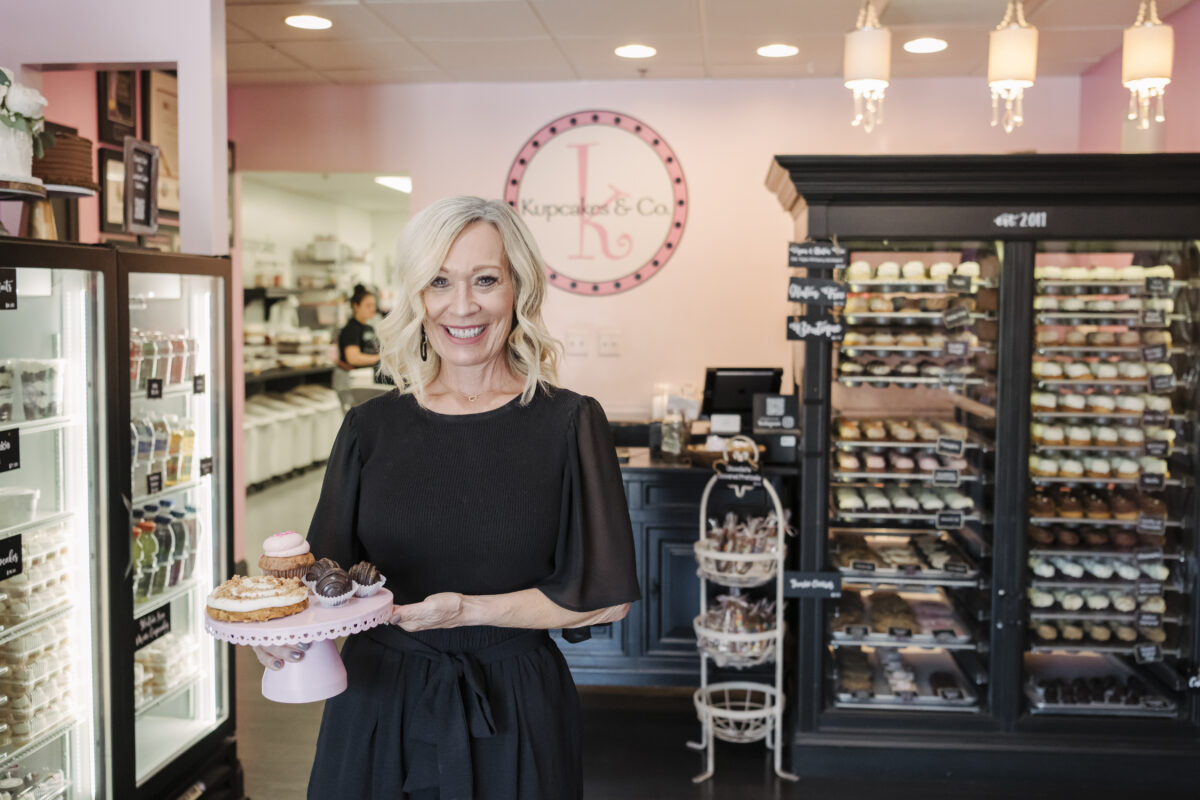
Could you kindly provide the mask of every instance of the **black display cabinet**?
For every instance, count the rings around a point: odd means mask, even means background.
[[[1157,787],[1192,786],[1200,774],[1196,568],[1197,379],[1200,374],[1200,156],[1025,155],[941,157],[776,157],[766,182],[795,221],[795,242],[830,240],[846,251],[846,266],[791,271],[793,277],[838,281],[848,291],[843,305],[797,305],[795,331],[840,326],[836,336],[798,341],[804,425],[800,511],[800,570],[841,572],[846,591],[841,600],[798,599],[792,620],[797,632],[793,771],[804,775],[941,775],[1132,780],[1155,769]]]

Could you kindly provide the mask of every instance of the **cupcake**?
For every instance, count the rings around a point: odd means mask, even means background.
[[[934,280],[944,281],[946,277],[953,274],[954,269],[953,265],[948,262],[937,262],[930,266],[929,271],[929,277]]]
[[[1117,365],[1118,373],[1123,380],[1142,380],[1146,379],[1148,373],[1145,365],[1135,362],[1122,362]]]
[[[1146,403],[1141,397],[1133,395],[1122,395],[1116,399],[1117,408],[1123,413],[1141,415],[1145,409]]]
[[[1099,414],[1108,414],[1114,411],[1116,403],[1114,397],[1107,395],[1092,395],[1086,398],[1086,406],[1091,412]],[[1082,409],[1083,398],[1080,396],[1081,406]]]
[[[1108,447],[1115,446],[1119,440],[1119,435],[1116,429],[1104,426],[1097,426],[1092,431],[1094,440],[1097,446],[1103,446]]]
[[[1145,268],[1141,266],[1127,266],[1119,269],[1117,273],[1118,279],[1122,281],[1135,281],[1140,282],[1144,280],[1145,274]]]
[[[1052,393],[1036,392],[1031,394],[1031,403],[1034,410],[1052,412],[1057,410],[1058,401],[1058,397]]]
[[[864,261],[856,261],[849,266],[846,275],[847,280],[852,281],[869,281],[872,276],[871,268],[868,262]]]
[[[1062,267],[1055,265],[1044,265],[1035,267],[1034,275],[1035,279],[1042,280],[1062,280]]]
[[[1061,426],[1051,425],[1044,428],[1042,434],[1042,443],[1047,446],[1057,447],[1063,445],[1065,440],[1064,430]]]
[[[1116,462],[1116,468],[1118,477],[1125,480],[1136,479],[1139,474],[1139,467],[1137,462],[1127,459],[1121,459]]]
[[[1118,429],[1118,434],[1121,445],[1132,447],[1139,447],[1143,445],[1145,437],[1143,430],[1139,428],[1126,426]]]
[[[280,578],[301,578],[314,562],[309,545],[299,533],[289,531],[274,534],[263,543],[263,552],[258,561],[258,565],[264,574]]]
[[[1091,445],[1092,441],[1092,434],[1089,429],[1081,426],[1070,426],[1067,431],[1067,439],[1069,444],[1078,447],[1086,447]]]
[[[892,301],[884,297],[880,297],[876,296],[871,298],[868,302],[869,311],[873,313],[890,313],[895,309]]]
[[[1066,519],[1077,519],[1083,517],[1083,505],[1079,498],[1072,494],[1066,494],[1060,498],[1057,504],[1057,513],[1059,517]]]
[[[1070,281],[1085,281],[1090,280],[1090,272],[1086,267],[1076,266],[1066,267],[1063,271],[1063,279]]]
[[[1118,520],[1136,520],[1139,514],[1139,510],[1137,504],[1124,494],[1117,494],[1110,500],[1110,507],[1114,518]]]
[[[915,260],[907,262],[903,265],[902,272],[904,279],[908,280],[921,281],[926,279],[926,274],[925,265],[920,261]]]
[[[1032,370],[1033,376],[1039,379],[1054,379],[1061,378],[1063,374],[1063,368],[1060,363],[1052,361],[1039,361],[1033,363]]]
[[[866,456],[864,470],[867,472],[884,472],[886,468],[886,462],[883,456],[872,454]]]
[[[1073,380],[1086,380],[1090,379],[1092,375],[1092,371],[1087,364],[1079,362],[1073,362],[1066,365],[1063,371],[1068,379]]]
[[[956,270],[956,275],[963,276],[968,276],[974,278],[978,278],[980,274],[980,265],[974,261],[966,261],[959,264]]]
[[[335,607],[345,604],[355,593],[354,582],[346,571],[339,568],[336,568],[328,571],[317,580],[313,587],[313,591],[321,605],[327,607]]]
[[[894,281],[899,277],[900,271],[900,266],[897,262],[891,261],[881,263],[877,268],[875,276],[876,280],[883,281],[890,280]]]
[[[1063,340],[1063,333],[1061,329],[1053,328],[1040,328],[1036,334],[1036,343],[1043,346],[1053,346],[1061,344]]]
[[[1108,479],[1111,475],[1111,465],[1108,460],[1099,458],[1090,458],[1085,460],[1084,464],[1086,475],[1092,478],[1101,478]]]
[[[848,453],[839,453],[837,456],[837,469],[841,472],[857,472],[861,471],[861,464],[859,460],[855,455]]]
[[[364,561],[352,566],[348,573],[355,586],[355,594],[360,597],[370,597],[382,588],[386,580],[376,567],[368,562]]]
[[[1082,477],[1084,473],[1084,468],[1082,462],[1074,459],[1062,459],[1058,465],[1058,475],[1064,478],[1075,478]]]
[[[1094,332],[1087,335],[1087,339],[1089,346],[1096,347],[1110,347],[1116,345],[1116,339],[1113,333],[1107,332]]]
[[[1104,362],[1098,362],[1090,365],[1090,370],[1092,374],[1098,380],[1116,380],[1119,374],[1116,365]]]
[[[1117,344],[1122,347],[1134,347],[1138,346],[1140,339],[1137,331],[1127,331],[1117,334]]]

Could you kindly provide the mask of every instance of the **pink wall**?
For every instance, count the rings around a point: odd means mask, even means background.
[[[552,290],[545,307],[552,332],[620,330],[621,358],[575,357],[565,360],[562,383],[597,397],[613,415],[645,415],[654,381],[699,382],[707,365],[791,365],[782,325],[786,315],[784,249],[792,233],[791,220],[763,184],[772,155],[784,153],[957,153],[1014,151],[1071,152],[1077,150],[1079,79],[1053,78],[1040,81],[1027,100],[1027,124],[1011,136],[990,127],[990,99],[980,79],[926,79],[898,81],[888,91],[887,122],[871,136],[850,127],[852,98],[837,80],[620,81],[589,83],[233,87],[230,91],[230,136],[237,144],[239,170],[381,171],[412,174],[414,211],[445,195],[467,193],[499,198],[510,163],[528,135],[563,113],[592,108],[617,110],[639,118],[659,131],[676,152],[689,184],[691,212],[681,245],[668,267],[641,288],[608,298],[580,297]]]
[[[1200,49],[1194,45],[1200,40],[1200,2],[1192,2],[1164,20],[1174,28],[1175,44],[1173,78],[1166,95],[1165,149],[1170,152],[1200,152]],[[1121,83],[1122,55],[1119,49],[1086,72],[1082,79],[1080,110],[1080,135],[1079,148],[1081,152],[1120,152],[1123,120],[1128,110],[1129,93]]]

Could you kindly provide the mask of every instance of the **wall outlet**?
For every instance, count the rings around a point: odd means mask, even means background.
[[[568,356],[576,356],[585,357],[589,355],[589,337],[587,331],[577,330],[571,330],[567,332],[564,343],[565,347],[565,354]]]
[[[607,331],[599,333],[598,340],[598,355],[602,357],[620,357],[620,338],[618,333],[611,331]]]

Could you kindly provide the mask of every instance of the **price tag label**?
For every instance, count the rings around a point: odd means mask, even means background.
[[[876,568],[874,562],[855,561],[851,563],[851,569],[855,571],[866,572],[875,572]]]
[[[1165,476],[1161,473],[1154,473],[1144,472],[1139,476],[1138,483],[1140,489],[1147,491],[1156,491],[1165,488]]]
[[[1156,696],[1145,696],[1142,700],[1142,704],[1145,709],[1152,710],[1165,710],[1170,708],[1170,703],[1164,698]],[[1189,685],[1190,688],[1190,680]]]
[[[1161,615],[1147,612],[1143,612],[1138,614],[1136,621],[1137,626],[1143,628],[1162,628],[1162,620]]]
[[[1140,563],[1152,563],[1150,562],[1160,563],[1163,559],[1163,553],[1161,548],[1147,547],[1135,549],[1135,559]]]
[[[831,319],[817,320],[807,320],[797,316],[790,316],[787,322],[787,339],[793,341],[813,339],[822,339],[834,342],[841,342],[845,334],[845,326],[841,323]]]
[[[961,476],[959,470],[955,469],[941,468],[934,470],[931,485],[939,487],[958,487],[961,482]]]
[[[799,302],[814,305],[839,307],[844,306],[847,294],[846,284],[830,280],[811,278],[801,278],[793,277],[789,279],[788,298],[789,302]]]
[[[943,317],[943,323],[946,328],[955,328],[965,326],[970,322],[971,314],[970,309],[963,307],[955,307],[944,312]]]
[[[942,351],[942,356],[948,358],[964,358],[969,356],[969,350],[970,346],[967,341],[950,339],[945,341]]]
[[[841,574],[837,572],[800,572],[786,571],[785,576],[784,593],[785,597],[812,597],[822,599],[835,599],[840,597],[842,584]]]
[[[161,399],[163,396],[163,379],[151,378],[147,380],[147,399]]]
[[[1143,425],[1147,426],[1160,427],[1165,426],[1168,422],[1168,412],[1147,409],[1143,412],[1142,419]]]
[[[948,437],[939,437],[935,447],[935,452],[941,455],[962,456],[965,451],[965,441],[959,439]]]
[[[917,692],[910,690],[901,690],[897,692],[897,696],[901,702],[914,702],[917,696]]]
[[[1170,279],[1160,276],[1145,277],[1145,283],[1144,287],[1146,295],[1157,296],[1169,296],[1171,292]]]
[[[912,629],[901,627],[889,627],[889,634],[892,638],[901,639],[911,639],[913,634]]]
[[[1161,535],[1165,534],[1166,526],[1166,520],[1158,517],[1139,516],[1136,528],[1137,533],[1151,535]]]
[[[193,394],[204,394],[206,390],[206,376],[201,374],[202,375],[195,375],[193,379]]]
[[[956,632],[951,629],[938,629],[931,632],[936,641],[945,642],[955,640],[957,636]]]
[[[1157,663],[1161,662],[1163,658],[1160,646],[1156,644],[1148,644],[1135,647],[1134,652],[1135,661],[1140,664],[1153,663]]]
[[[1161,439],[1144,439],[1143,448],[1145,455],[1150,456],[1164,458],[1169,454],[1169,441]]]
[[[22,573],[23,569],[23,550],[21,534],[17,534],[0,540],[0,581],[6,580]]]
[[[944,568],[946,572],[960,574],[965,574],[969,571],[967,565],[961,562],[948,562]]]
[[[843,268],[848,265],[848,254],[845,249],[835,244],[830,240],[815,240],[806,242],[793,242],[788,245],[788,266],[795,268],[822,268],[826,269]]]
[[[949,292],[970,293],[974,292],[974,283],[971,276],[963,275],[949,275],[946,279],[946,287]]]
[[[133,628],[133,650],[137,651],[151,644],[171,632],[171,620],[170,605],[168,604],[152,611],[136,619]]]
[[[1168,355],[1167,346],[1164,344],[1147,345],[1141,349],[1141,353],[1143,362],[1162,362],[1167,360]]]
[[[199,465],[201,477],[212,474],[213,470],[213,459],[210,457],[201,458]]]
[[[17,280],[15,268],[0,268],[0,311],[17,310]]]
[[[960,511],[947,511],[943,510],[936,513],[935,523],[937,528],[949,530],[957,530],[962,528],[964,524],[964,514]]]
[[[1175,390],[1176,384],[1176,379],[1174,374],[1163,374],[1161,375],[1151,375],[1149,378],[1149,385],[1151,392],[1158,394],[1169,393]]]
[[[843,629],[846,635],[851,638],[860,640],[865,639],[869,634],[869,629],[865,626],[848,626]]]
[[[146,482],[146,490],[148,495],[153,495],[162,491],[163,485],[163,477],[161,472],[155,472],[147,475]]]
[[[1163,583],[1154,581],[1139,581],[1136,585],[1136,594],[1139,599],[1144,598],[1163,595]]]
[[[868,701],[874,698],[873,692],[866,690],[855,690],[850,693],[851,698],[856,701]]]
[[[20,451],[19,430],[15,428],[0,432],[0,473],[16,470],[20,468]]]
[[[1166,312],[1162,309],[1143,309],[1141,312],[1141,323],[1142,327],[1166,327]]]
[[[959,688],[944,687],[937,689],[937,693],[940,698],[947,701],[960,701],[964,699],[963,691]]]

